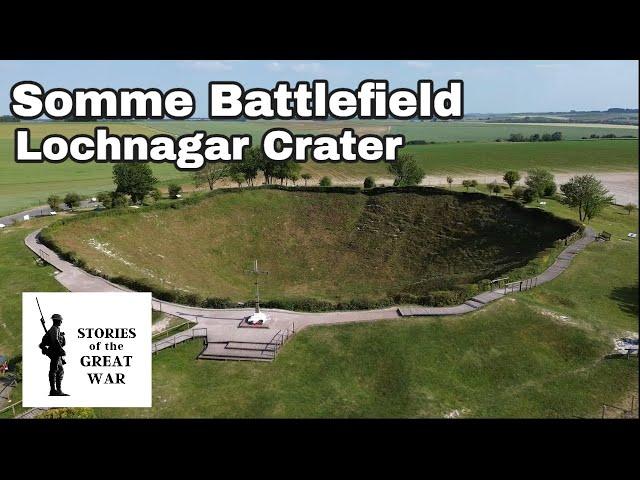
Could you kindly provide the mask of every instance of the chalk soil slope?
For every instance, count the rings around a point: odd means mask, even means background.
[[[342,302],[356,298],[374,300],[401,293],[420,295],[488,278],[524,265],[556,240],[573,232],[576,227],[569,222],[524,209],[514,203],[480,194],[450,194],[434,189],[376,194],[299,192],[260,189],[218,193],[180,209],[151,209],[99,215],[54,226],[47,232],[62,250],[75,252],[88,266],[112,276],[127,276],[160,287],[183,290],[204,296],[225,297],[244,302],[253,296],[253,280],[245,273],[254,258],[259,259],[262,268],[270,272],[263,289],[265,299],[307,297]]]

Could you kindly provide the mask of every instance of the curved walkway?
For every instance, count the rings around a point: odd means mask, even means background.
[[[190,320],[196,320],[198,328],[207,327],[209,341],[263,341],[272,337],[274,330],[290,329],[294,325],[296,332],[310,325],[373,321],[384,319],[397,319],[408,316],[435,316],[458,315],[478,310],[488,304],[520,289],[517,285],[479,294],[460,305],[449,307],[399,306],[373,310],[309,313],[275,309],[262,309],[272,317],[269,328],[238,328],[239,323],[252,312],[253,308],[212,309],[186,306],[153,299],[153,308],[169,314]],[[56,276],[57,280],[70,291],[85,292],[108,292],[129,290],[100,277],[94,276],[62,259],[54,252],[38,241],[39,229],[25,237],[25,245],[42,259],[60,271]],[[595,240],[596,236],[592,228],[587,227],[582,237],[563,250],[552,265],[539,275],[522,282],[529,286],[540,285],[556,278],[568,267],[574,256]]]

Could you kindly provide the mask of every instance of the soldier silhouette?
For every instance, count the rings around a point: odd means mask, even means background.
[[[63,348],[66,343],[64,334],[60,329],[63,317],[59,314],[54,314],[51,318],[53,322],[53,326],[45,333],[39,346],[43,354],[50,358],[49,379],[50,391],[49,396],[69,396],[61,391],[61,385],[64,374],[64,370],[63,365],[66,363],[64,359],[66,353]]]

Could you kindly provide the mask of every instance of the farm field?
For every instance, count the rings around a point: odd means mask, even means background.
[[[374,302],[402,294],[424,296],[439,291],[454,290],[481,280],[494,278],[526,264],[578,229],[577,224],[525,209],[514,203],[480,194],[453,194],[440,190],[400,191],[393,193],[362,194],[235,189],[203,197],[199,202],[178,208],[154,208],[94,215],[54,225],[45,233],[62,251],[73,252],[89,267],[113,278],[123,276],[161,288],[176,289],[206,297],[230,298],[234,302],[251,300],[253,289],[245,274],[249,264],[256,257],[270,275],[261,292],[264,301],[299,297],[338,303],[358,299]],[[190,232],[186,236],[168,232]]]
[[[382,121],[293,121],[250,121],[246,122],[212,121],[147,121],[139,124],[149,128],[176,135],[180,135],[199,130],[227,135],[241,132],[253,135],[255,144],[266,130],[273,128],[286,128],[295,133],[336,133],[345,128],[354,128],[357,134],[370,133],[375,134],[398,133],[404,134],[407,140],[420,140],[440,142],[493,142],[498,138],[506,138],[512,133],[520,133],[527,136],[537,133],[541,134],[561,131],[566,140],[578,140],[591,134],[604,135],[604,134],[631,135],[638,138],[638,126],[588,126],[564,124],[552,125],[502,124],[464,121],[460,122],[417,122],[388,120]]]
[[[406,147],[405,151],[414,154],[428,174],[436,175],[469,173],[480,174],[501,172],[507,168],[524,169],[536,166],[549,168],[558,171],[638,171],[638,140],[600,140],[510,144],[494,142],[496,135],[506,127],[509,132],[543,132],[537,127],[517,125],[511,126],[465,122],[280,122],[295,132],[337,133],[341,128],[354,127],[358,133],[374,133],[383,134],[389,131],[403,131],[409,139],[431,135],[435,141],[452,143]],[[55,132],[71,136],[78,133],[91,133],[98,124],[62,122],[33,122],[35,123],[0,124],[0,216],[43,204],[49,194],[63,195],[72,190],[82,195],[92,195],[98,191],[113,188],[110,164],[78,164],[73,161],[60,164],[16,164],[13,160],[13,132],[16,127],[31,127],[34,141]],[[115,133],[137,133],[152,135],[162,132],[179,135],[199,129],[224,134],[244,132],[259,136],[267,129],[277,125],[266,122],[250,122],[168,121],[136,123],[104,123]],[[308,162],[303,169],[313,175],[313,183],[326,174],[341,183],[360,183],[367,174],[382,177],[388,176],[384,163],[324,164]],[[190,185],[189,175],[178,171],[171,164],[152,165],[155,174],[164,186],[171,181]],[[578,138],[592,132],[589,128],[568,126],[564,135],[568,138]],[[606,131],[620,135],[626,130],[613,128]]]

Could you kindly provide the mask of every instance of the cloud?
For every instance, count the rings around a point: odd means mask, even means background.
[[[230,71],[233,67],[229,64],[221,61],[207,60],[196,60],[192,61],[186,61],[182,63],[187,67],[195,70],[206,71],[212,71],[216,72],[225,71]]]
[[[534,64],[535,68],[545,69],[558,68],[563,68],[569,65],[565,63],[545,63],[543,64]]]
[[[321,73],[324,69],[320,63],[316,62],[311,63],[299,63],[291,65],[290,68],[294,71],[298,73]]]
[[[275,61],[273,62],[271,62],[266,65],[266,68],[271,71],[280,71],[283,69],[283,65],[279,62]]]
[[[419,69],[426,69],[431,67],[433,63],[429,62],[421,61],[417,61],[411,60],[413,61],[407,61],[406,63],[408,67]]]

